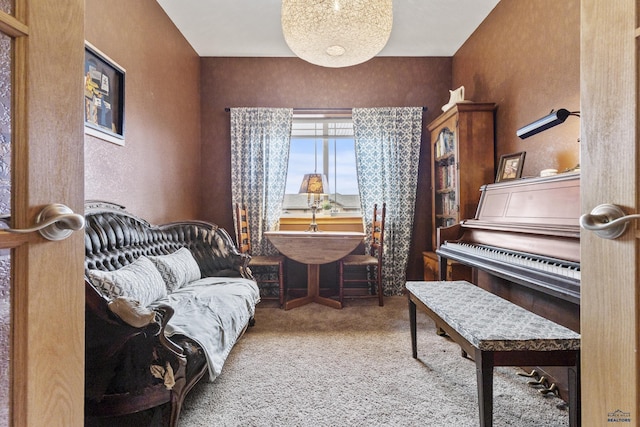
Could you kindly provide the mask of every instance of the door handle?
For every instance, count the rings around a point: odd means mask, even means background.
[[[2,231],[25,234],[38,231],[44,238],[54,241],[62,240],[70,236],[72,232],[83,228],[85,224],[85,220],[83,216],[75,213],[68,207],[62,204],[49,204],[43,208],[36,218],[36,225],[30,228],[21,229],[3,228]],[[11,217],[3,216],[1,220],[5,222]]]
[[[592,231],[601,238],[608,239],[614,239],[622,235],[626,230],[628,223],[632,220],[640,218],[640,214],[625,215],[621,208],[615,205],[609,204],[601,204],[593,209],[590,214],[584,214],[579,218],[580,226],[586,230]]]

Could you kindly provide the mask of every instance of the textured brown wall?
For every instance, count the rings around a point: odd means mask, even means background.
[[[230,178],[230,134],[229,113],[224,111],[225,107],[280,107],[319,108],[405,106],[427,106],[428,110],[424,116],[423,147],[429,146],[426,125],[441,112],[440,108],[448,99],[451,71],[451,58],[377,58],[357,66],[335,69],[315,66],[296,58],[203,58],[201,64],[202,115],[202,216],[233,232]],[[421,252],[430,244],[430,187],[429,150],[423,150],[420,169],[416,221],[407,277],[414,279],[422,278]]]
[[[317,67],[296,58],[199,58],[154,0],[113,0],[107,4],[98,0],[86,0],[86,39],[126,69],[126,147],[121,147],[90,137],[85,137],[86,198],[118,202],[153,222],[187,218],[199,218],[215,222],[228,230],[233,231],[230,182],[229,115],[223,108],[246,106],[292,107],[319,107],[427,106],[424,127],[440,113],[440,108],[448,99],[448,90],[465,84],[467,100],[498,103],[496,123],[497,155],[520,151],[527,151],[523,175],[537,175],[542,168],[572,168],[579,160],[579,119],[571,117],[562,125],[525,140],[515,137],[516,129],[544,115],[554,108],[579,109],[579,0],[506,1],[501,2],[453,58],[376,58],[361,65],[339,69]],[[421,251],[427,249],[430,233],[429,151],[423,150],[420,170],[416,222],[408,275],[410,279],[420,278],[422,270]],[[429,139],[423,137],[423,147]]]
[[[501,1],[487,18],[454,56],[452,81],[455,88],[464,84],[467,99],[496,102],[498,106],[496,118],[496,156],[526,150],[523,176],[536,176],[542,169],[555,168],[561,171],[575,166],[579,161],[579,151],[580,119],[570,116],[565,123],[522,141],[515,134],[517,129],[549,113],[552,109],[565,108],[571,111],[580,110],[580,0],[537,0],[532,1]]]
[[[197,217],[199,201],[200,114],[199,57],[154,0],[112,0],[108,2],[100,0],[86,0],[85,39],[126,69],[125,130],[126,145],[123,147],[85,135],[85,171],[86,199],[99,199],[117,202],[154,223]]]

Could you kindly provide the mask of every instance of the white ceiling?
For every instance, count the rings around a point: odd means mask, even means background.
[[[281,0],[157,0],[200,57],[215,56],[246,57],[283,57],[294,56],[284,41],[280,26],[280,10]],[[452,56],[492,10],[500,0],[394,0],[393,10],[394,20],[392,32],[388,43],[378,56]]]

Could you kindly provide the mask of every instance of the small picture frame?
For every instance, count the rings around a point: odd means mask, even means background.
[[[495,182],[499,182],[517,179],[521,178],[526,152],[518,152],[501,156]]]
[[[85,43],[84,91],[85,133],[104,140],[120,145],[125,145],[124,127],[125,70],[88,42]]]

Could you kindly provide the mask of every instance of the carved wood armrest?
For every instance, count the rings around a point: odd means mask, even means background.
[[[175,355],[180,357],[184,356],[184,352],[182,348],[175,343],[165,335],[165,329],[168,322],[174,313],[174,309],[170,305],[161,304],[156,307],[155,310],[158,314],[159,319],[160,323],[160,329],[158,333],[158,336],[161,343],[164,346]]]

